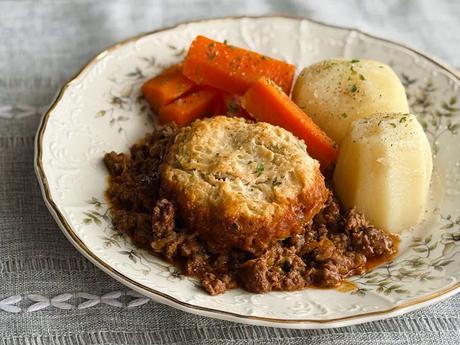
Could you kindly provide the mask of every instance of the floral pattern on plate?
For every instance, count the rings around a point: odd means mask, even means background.
[[[417,308],[453,294],[460,288],[460,217],[460,161],[458,157],[460,117],[458,98],[460,82],[456,74],[420,54],[399,45],[352,30],[333,27],[303,19],[275,17],[218,19],[180,25],[174,28],[140,36],[119,44],[96,57],[77,77],[67,84],[50,110],[44,117],[37,136],[36,167],[47,205],[68,238],[85,256],[116,279],[156,300],[190,312],[239,322],[284,327],[303,328],[336,327],[384,318]],[[102,162],[103,153],[110,151],[125,151],[148,131],[151,125],[150,111],[140,94],[139,88],[142,83],[165,67],[181,60],[191,40],[199,33],[294,63],[300,69],[319,60],[336,57],[375,59],[390,64],[400,76],[407,90],[410,105],[424,127],[433,147],[434,170],[430,191],[429,205],[424,221],[402,237],[400,251],[394,261],[377,268],[363,276],[349,279],[357,285],[352,291],[308,289],[294,292],[279,292],[257,295],[240,290],[232,290],[222,295],[211,297],[201,290],[194,279],[182,277],[175,268],[145,251],[132,246],[128,240],[113,230],[104,197],[107,173]]]

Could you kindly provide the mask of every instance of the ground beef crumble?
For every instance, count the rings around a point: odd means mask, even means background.
[[[154,238],[152,227],[152,211],[157,202],[160,179],[158,168],[177,131],[176,126],[168,125],[157,129],[147,135],[141,143],[133,145],[130,150],[130,154],[110,152],[104,156],[104,162],[110,174],[110,182],[106,194],[112,205],[111,212],[112,222],[117,230],[130,236],[136,245],[145,248],[150,248],[150,244]]]
[[[251,292],[260,293],[272,291],[289,291],[303,289],[310,286],[330,288],[340,285],[347,277],[363,273],[373,265],[390,259],[397,252],[397,243],[395,237],[370,225],[364,217],[354,209],[347,211],[342,209],[332,193],[321,212],[305,228],[303,233],[279,242],[258,257],[236,249],[225,253],[217,254],[211,253],[197,235],[184,229],[172,203],[168,200],[161,197],[159,190],[160,183],[159,166],[173,139],[177,130],[173,125],[157,126],[152,133],[147,135],[142,142],[133,146],[128,154],[110,152],[105,155],[104,161],[110,175],[110,181],[107,196],[111,203],[111,216],[114,227],[119,231],[128,235],[137,246],[148,249],[179,267],[184,274],[200,279],[202,287],[211,295],[219,294],[236,287],[241,287]]]

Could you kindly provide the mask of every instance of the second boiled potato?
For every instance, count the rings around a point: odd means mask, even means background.
[[[350,123],[357,119],[370,116],[375,113],[409,113],[409,108],[404,88],[394,71],[388,66],[379,62],[368,60],[335,59],[321,62],[305,68],[299,76],[295,84],[292,97],[295,103],[315,121],[327,134],[340,145]]]

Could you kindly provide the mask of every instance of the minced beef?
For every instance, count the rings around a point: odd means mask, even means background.
[[[176,127],[168,125],[155,128],[142,142],[133,146],[128,154],[111,152],[105,155],[104,160],[110,175],[110,181],[107,196],[111,203],[111,214],[113,225],[117,230],[130,236],[135,244],[151,251],[178,266],[185,275],[197,277],[201,282],[202,288],[212,295],[219,294],[236,287],[241,287],[251,292],[260,293],[272,291],[289,291],[303,289],[310,286],[325,287],[329,288],[338,286],[349,276],[363,273],[376,263],[390,259],[397,252],[397,243],[395,237],[369,224],[365,218],[354,209],[347,211],[343,210],[331,192],[329,198],[321,212],[314,217],[313,221],[304,228],[303,232],[279,242],[258,256],[236,249],[224,253],[214,254],[206,248],[206,243],[200,240],[197,233],[191,232],[184,228],[173,204],[168,200],[161,197],[159,189],[160,183],[159,167],[176,133]]]
[[[152,133],[147,135],[141,143],[132,146],[129,154],[111,152],[104,155],[104,162],[110,174],[110,182],[106,194],[112,205],[111,212],[112,222],[117,230],[130,236],[135,244],[148,249],[153,238],[152,227],[152,211],[158,198],[159,182],[159,166],[171,142],[174,138],[177,130],[175,126],[169,125],[155,129]],[[168,220],[160,219],[158,221],[163,222]]]

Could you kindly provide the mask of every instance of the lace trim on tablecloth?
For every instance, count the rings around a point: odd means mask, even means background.
[[[17,104],[13,105],[0,105],[0,119],[15,119],[27,117],[32,116],[40,116],[48,109],[49,105],[40,105],[36,106],[32,105]]]
[[[132,308],[141,306],[151,301],[150,299],[132,290],[123,291],[118,290],[99,295],[84,292],[70,293],[63,293],[52,297],[48,297],[40,294],[16,295],[5,298],[0,301],[0,310],[9,313],[30,313],[50,308],[54,308],[62,310],[79,309],[84,309],[93,307],[102,304],[120,308]]]

